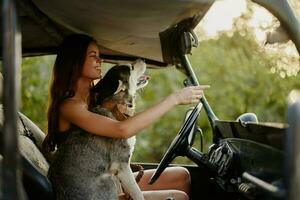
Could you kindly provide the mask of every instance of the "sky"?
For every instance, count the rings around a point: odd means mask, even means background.
[[[247,3],[246,0],[216,0],[216,1],[201,22],[199,26],[206,36],[216,36],[219,31],[230,30],[232,26],[233,19],[239,17],[242,13],[246,11],[247,7]],[[273,23],[273,17],[267,10],[262,7],[257,5],[258,4],[253,3],[254,7],[254,16],[251,21],[250,25],[254,27],[256,34],[257,38],[259,41],[263,40],[265,36],[265,32],[258,27],[261,25],[265,25]],[[298,18],[300,18],[300,0],[287,0]]]
[[[229,30],[232,29],[232,25],[233,19],[239,17],[242,13],[246,11],[247,7],[247,3],[246,0],[220,0],[215,2],[205,17],[199,25],[204,32],[206,36],[210,37],[211,36],[216,36],[219,31]],[[254,27],[256,31],[256,35],[258,40],[264,40],[265,33],[261,31],[258,27],[262,24],[268,24],[272,23],[272,18],[271,14],[263,8],[255,5],[254,9],[254,13],[255,13],[254,17],[251,21],[250,25]]]
[[[213,4],[209,11],[203,19],[200,25],[205,33],[205,34],[209,36],[213,36],[217,34],[219,30],[220,31],[225,30],[230,30],[232,27],[232,20],[237,17],[241,15],[242,12],[246,10],[246,4],[245,0],[221,0],[223,1],[218,1]]]

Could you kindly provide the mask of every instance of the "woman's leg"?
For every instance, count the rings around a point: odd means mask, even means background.
[[[166,200],[166,199],[171,197],[172,198],[175,200],[189,200],[189,198],[187,194],[185,192],[177,190],[152,190],[150,191],[142,191],[143,195],[145,199],[146,200]],[[122,193],[123,194],[119,194],[119,199],[117,200],[126,200],[130,199],[130,196],[128,194]]]
[[[153,194],[153,200],[156,196],[157,200],[160,194],[163,200],[164,199],[170,196],[175,198],[176,200],[179,199],[188,199],[188,195],[190,191],[190,175],[187,169],[182,167],[169,167],[164,170],[164,171],[154,184],[150,185],[148,183],[151,177],[155,170],[153,169],[144,171],[144,174],[138,184],[142,191],[147,191],[143,193],[145,194],[146,199],[151,199]],[[164,191],[159,191],[159,190],[163,190]],[[152,190],[157,190],[155,191]]]
[[[171,197],[175,200],[189,200],[189,198],[187,194],[185,192],[177,190],[154,190],[150,191],[144,191],[142,192],[144,196],[145,200],[166,200],[166,199]]]

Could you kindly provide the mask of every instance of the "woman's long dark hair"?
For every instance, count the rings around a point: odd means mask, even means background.
[[[48,111],[47,115],[48,123],[48,132],[46,137],[43,143],[43,150],[47,152],[54,151],[56,146],[60,143],[59,126],[59,108],[61,104],[65,99],[73,97],[75,92],[74,91],[75,85],[81,75],[86,56],[87,49],[89,45],[94,42],[96,43],[95,39],[87,35],[81,34],[73,34],[66,37],[61,44],[58,49],[57,56],[54,65],[53,69],[52,82],[50,88],[50,94]]]

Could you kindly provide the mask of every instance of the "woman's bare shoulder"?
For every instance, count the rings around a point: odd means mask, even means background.
[[[60,112],[65,113],[69,113],[71,111],[81,111],[79,112],[85,111],[89,111],[87,110],[88,106],[87,104],[83,102],[73,98],[69,98],[65,100],[61,103],[60,108]]]

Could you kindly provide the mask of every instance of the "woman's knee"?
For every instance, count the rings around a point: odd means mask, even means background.
[[[177,190],[154,190],[150,191],[143,191],[143,194],[145,198],[145,200],[164,200],[168,199],[181,200],[189,200],[189,197],[185,192]]]
[[[174,200],[189,200],[189,196],[184,192],[182,191],[175,191],[177,192],[173,194],[173,196]]]
[[[182,167],[176,167],[177,169],[176,168],[176,172],[178,179],[178,184],[180,184],[182,188],[182,190],[186,192],[186,193],[190,193],[189,192],[191,181],[190,173],[189,172],[186,168]]]
[[[190,174],[188,170],[189,169],[187,169],[183,167],[178,167],[178,173],[180,177],[181,175],[181,179],[185,180],[189,182],[190,182],[191,176],[190,178]]]

